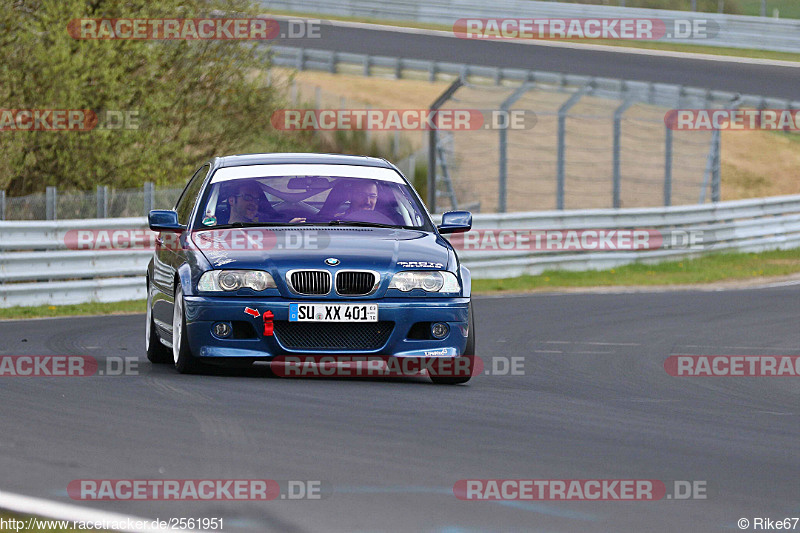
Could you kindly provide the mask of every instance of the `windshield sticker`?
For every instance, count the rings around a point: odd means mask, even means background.
[[[207,226],[211,226],[216,225],[217,221],[216,217],[212,216],[207,216],[203,218],[202,223],[203,225]]]

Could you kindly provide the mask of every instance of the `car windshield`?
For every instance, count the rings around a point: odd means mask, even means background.
[[[202,209],[198,211],[199,227],[216,228],[220,227],[298,224],[321,225],[355,225],[397,227],[431,230],[430,221],[409,186],[393,173],[398,179],[373,179],[366,177],[355,177],[308,175],[263,176],[226,178],[221,180],[213,179],[204,197]]]

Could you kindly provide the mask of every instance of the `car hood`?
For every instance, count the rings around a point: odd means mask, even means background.
[[[443,269],[453,268],[448,262],[449,254],[445,239],[433,233],[415,230],[382,228],[342,227],[307,227],[303,228],[255,228],[193,232],[192,242],[215,269],[258,269],[281,275],[292,269],[367,269],[382,272],[394,272],[402,270]],[[332,265],[326,264],[326,259],[337,259],[339,264]]]

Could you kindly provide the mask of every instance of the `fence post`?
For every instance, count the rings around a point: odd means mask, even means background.
[[[144,209],[144,214],[146,218],[149,214],[149,213],[154,207],[154,184],[151,182],[144,182],[144,195],[143,199]]]
[[[106,186],[98,185],[96,190],[97,210],[97,218],[108,218],[108,187]]]
[[[623,114],[634,104],[634,100],[630,99],[626,99],[615,111],[614,118],[613,149],[613,195],[612,202],[614,208],[620,208],[621,204],[621,122]]]
[[[47,186],[46,189],[46,220],[57,220],[57,188],[54,186]]]
[[[510,125],[510,118],[508,112],[511,106],[515,104],[526,92],[535,85],[532,83],[523,83],[520,87],[501,103],[500,108],[506,118],[506,122],[504,126],[499,128],[499,169],[498,192],[498,212],[503,213],[507,212],[507,141],[508,129]]]
[[[664,196],[664,206],[667,207],[671,205],[672,179],[673,142],[673,130],[668,126],[666,126],[665,133],[665,159]]]
[[[429,130],[428,147],[428,174],[427,178],[428,184],[427,198],[428,208],[431,213],[435,213],[436,209],[436,183],[437,161],[437,146],[438,142],[437,129],[434,127]],[[429,109],[431,113],[431,121],[435,124],[436,117],[435,113],[465,82],[460,76],[432,103]]]
[[[557,181],[556,208],[560,210],[564,210],[565,180],[565,132],[566,120],[569,109],[579,102],[581,97],[591,90],[593,83],[591,82],[582,87],[575,93],[559,108],[558,115],[558,138],[557,171]]]
[[[6,216],[5,214],[6,212],[6,191],[4,190],[0,190],[0,220],[5,220]]]

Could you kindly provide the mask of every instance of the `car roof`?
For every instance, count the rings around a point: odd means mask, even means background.
[[[365,166],[387,168],[395,168],[390,163],[383,159],[371,157],[337,154],[297,153],[261,153],[257,154],[244,154],[227,156],[216,158],[213,166],[217,168],[269,164],[323,164]]]

